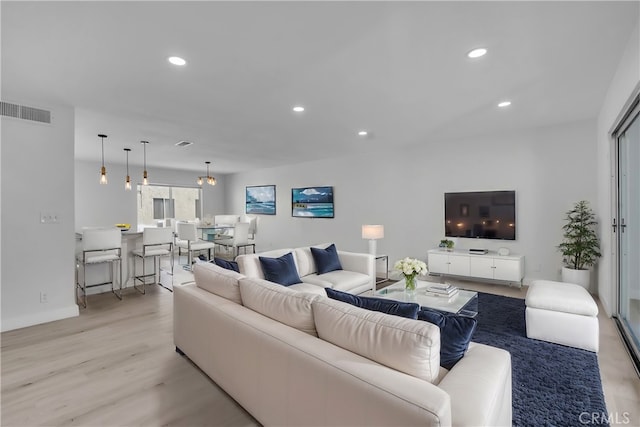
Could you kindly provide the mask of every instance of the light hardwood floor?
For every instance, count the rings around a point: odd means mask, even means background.
[[[122,302],[110,294],[89,296],[89,309],[83,309],[78,317],[8,332],[2,334],[1,360],[2,376],[2,426],[79,425],[114,426],[118,425],[175,426],[250,426],[259,425],[254,419],[192,364],[174,351],[172,336],[172,292],[152,285],[145,296],[128,289]],[[618,413],[618,420],[624,421],[623,414],[628,413],[628,425],[640,426],[640,383],[610,319],[600,315],[601,333],[601,348],[599,359],[609,413]],[[465,282],[461,283],[464,287],[509,296],[524,297],[525,289]],[[186,281],[191,273],[178,272],[176,282]]]
[[[110,294],[90,295],[88,309],[83,309],[78,317],[8,332],[2,334],[2,426],[72,425],[121,426],[143,425],[148,426],[254,426],[259,424],[222,390],[185,358],[175,352],[172,335],[172,292],[152,285],[144,296],[128,289],[122,302]]]

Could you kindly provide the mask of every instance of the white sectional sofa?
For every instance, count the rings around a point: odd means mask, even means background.
[[[299,291],[257,278],[253,278],[207,263],[194,266],[195,283],[176,285],[174,295],[174,339],[176,350],[188,357],[262,424],[268,426],[506,426],[512,425],[511,362],[509,352],[472,342],[466,354],[449,372],[439,366],[440,329],[429,323],[366,310],[319,295]]]
[[[372,289],[375,282],[375,260],[373,255],[362,253],[357,253],[338,250],[338,256],[343,269],[317,275],[317,269],[309,246],[304,247],[280,249],[254,254],[239,255],[236,259],[240,271],[244,276],[265,279],[259,259],[260,256],[272,258],[277,258],[290,252],[292,253],[299,277],[303,283],[296,285],[292,285],[293,289],[317,293],[319,289],[327,287],[354,294],[359,294]],[[330,244],[313,245],[313,247],[324,249]]]

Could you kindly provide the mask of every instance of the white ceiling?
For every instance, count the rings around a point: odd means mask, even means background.
[[[596,117],[630,34],[639,17],[639,2],[99,2],[1,2],[2,100],[16,102],[28,99],[76,107],[76,159],[100,160],[100,133],[106,133],[105,154],[108,162],[124,163],[124,147],[132,147],[131,164],[142,163],[140,140],[148,140],[147,161],[149,165],[201,171],[209,159],[215,173],[228,173],[410,144],[427,144],[431,141],[500,133]],[[483,59],[470,60],[465,53],[481,45],[490,51]],[[189,63],[180,69],[166,62],[174,54],[185,58]],[[497,109],[496,104],[506,98],[514,103],[507,109]],[[180,149],[173,145],[180,140],[194,141],[194,145]],[[294,103],[307,107],[303,115],[291,112]],[[364,127],[373,133],[368,138],[357,137],[356,132]]]

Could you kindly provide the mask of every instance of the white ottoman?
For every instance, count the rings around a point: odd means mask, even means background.
[[[525,312],[527,337],[597,352],[599,348],[599,337],[598,308],[595,302],[587,290],[576,284],[541,280],[536,280],[531,283],[525,299],[526,308]]]

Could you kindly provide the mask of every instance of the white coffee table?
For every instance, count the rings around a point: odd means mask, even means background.
[[[456,295],[452,297],[426,295],[426,291],[428,287],[436,283],[418,280],[416,288],[413,294],[405,292],[405,282],[404,279],[373,293],[375,297],[384,298],[404,302],[411,302],[418,303],[420,306],[450,313],[461,314],[474,318],[477,313],[477,292],[459,289]]]

